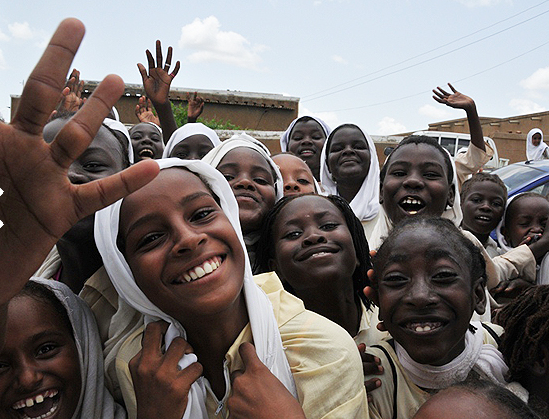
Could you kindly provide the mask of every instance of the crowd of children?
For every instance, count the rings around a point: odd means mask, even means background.
[[[141,122],[129,130],[117,120],[114,105],[124,86],[117,76],[107,76],[87,101],[81,100],[82,84],[77,70],[64,80],[85,31],[81,21],[63,20],[25,86],[17,112],[10,124],[0,123],[0,218],[4,223],[0,235],[0,417],[19,418],[345,418],[540,418],[549,417],[549,234],[549,199],[530,192],[508,198],[505,184],[496,176],[479,172],[493,153],[484,142],[474,100],[455,90],[434,89],[435,101],[466,111],[472,138],[467,151],[454,158],[433,139],[415,135],[402,140],[380,168],[372,138],[356,124],[343,124],[332,130],[317,117],[307,116],[293,120],[280,139],[282,153],[273,156],[261,142],[243,133],[222,142],[213,130],[196,121],[205,104],[198,96],[189,97],[189,123],[177,128],[167,93],[181,64],[172,65],[171,46],[164,62],[160,41],[156,45],[156,58],[147,50],[148,68],[138,63],[146,96],[140,99],[136,112]],[[541,131],[527,136],[533,147],[544,148]]]

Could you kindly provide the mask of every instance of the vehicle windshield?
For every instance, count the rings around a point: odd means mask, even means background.
[[[491,173],[498,175],[505,184],[508,191],[515,190],[523,185],[532,181],[539,177],[543,173],[538,170],[533,169],[523,165],[508,165],[510,166],[503,167]]]

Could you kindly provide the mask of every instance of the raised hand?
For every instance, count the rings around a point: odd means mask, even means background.
[[[160,126],[160,122],[157,116],[153,112],[153,106],[151,100],[144,96],[141,96],[138,101],[138,104],[136,105],[135,114],[140,122],[151,122],[156,124]]]
[[[187,122],[193,123],[197,121],[198,117],[202,114],[204,106],[204,99],[198,96],[196,91],[194,94],[192,97],[189,92],[187,95],[187,100],[188,104],[187,113]]]
[[[10,124],[0,124],[0,187],[4,192],[0,199],[0,218],[4,223],[0,233],[0,306],[18,292],[43,261],[53,246],[65,232],[80,219],[117,200],[146,184],[158,174],[159,168],[155,162],[145,162],[105,179],[81,185],[72,185],[67,176],[69,166],[89,145],[113,105],[123,92],[124,82],[116,75],[107,76],[80,110],[63,128],[51,144],[46,144],[42,137],[43,127],[58,102],[60,94],[64,87],[66,75],[85,32],[83,24],[75,19],[66,19],[60,24],[40,60],[26,82],[15,117]],[[0,331],[0,347],[3,338]]]
[[[181,370],[177,364],[184,354],[192,353],[192,348],[183,338],[179,337],[174,339],[165,353],[162,353],[163,337],[168,327],[167,323],[163,321],[149,323],[145,330],[142,343],[142,350],[130,361],[129,366],[135,391],[137,404],[137,419],[144,419],[168,418],[181,419],[186,409],[190,387],[202,375],[202,365],[196,362]]]
[[[258,419],[282,418],[293,419],[304,419],[305,415],[299,403],[279,380],[269,370],[258,358],[254,346],[250,343],[243,343],[239,348],[239,352],[244,363],[244,371],[237,371],[232,374],[232,394],[227,403],[231,419],[247,419],[251,418]]]
[[[67,82],[65,87],[62,92],[62,98],[58,106],[58,110],[62,108],[69,112],[77,112],[83,104],[86,99],[81,97],[84,85],[84,81],[80,79],[80,73],[77,69],[73,69],[69,79]]]
[[[475,108],[475,103],[473,99],[459,92],[449,83],[448,84],[453,93],[449,93],[440,87],[433,90],[433,99],[440,103],[444,104],[450,107],[459,109],[470,110]]]

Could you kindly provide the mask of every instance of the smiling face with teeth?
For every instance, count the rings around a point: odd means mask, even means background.
[[[314,175],[318,176],[320,169],[320,159],[322,149],[326,140],[326,135],[322,127],[318,122],[311,118],[305,117],[295,124],[289,136],[288,146],[288,150],[293,153],[307,163]]]
[[[140,123],[132,127],[129,132],[134,152],[134,160],[136,163],[144,159],[156,159],[161,158],[164,146],[162,140],[162,135],[156,127],[149,123]]]
[[[465,195],[462,194],[463,199],[461,204],[463,215],[462,227],[466,230],[470,231],[480,239],[479,235],[483,235],[487,238],[491,231],[495,229],[499,223],[503,215],[505,209],[506,195],[506,191],[503,191],[500,185],[491,181],[483,181],[473,183]]]
[[[131,269],[137,285],[152,302],[164,312],[178,320],[184,327],[197,321],[234,311],[240,316],[245,316],[246,312],[242,290],[244,271],[244,250],[233,227],[210,191],[198,176],[184,169],[172,168],[162,170],[156,179],[124,200],[120,211],[119,246]]]
[[[443,365],[451,361],[465,349],[465,336],[474,310],[484,312],[485,291],[481,280],[472,280],[471,275],[473,263],[471,250],[467,247],[466,238],[448,221],[449,227],[443,230],[429,225],[408,226],[396,232],[385,247],[381,247],[374,261],[374,269],[377,287],[377,297],[380,310],[380,318],[388,331],[417,363],[433,365]],[[441,240],[441,232],[444,232],[444,240]]]
[[[76,410],[81,392],[81,381],[79,355],[72,334],[58,312],[44,301],[27,295],[13,297],[9,304],[5,345],[0,354],[0,409],[2,418],[26,419],[31,418],[71,419]]]

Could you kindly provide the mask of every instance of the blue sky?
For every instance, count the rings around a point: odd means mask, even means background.
[[[440,105],[431,98],[430,90],[449,81],[459,90],[475,99],[481,116],[502,117],[549,110],[549,0],[298,0],[214,1],[196,2],[159,0],[151,2],[78,1],[53,1],[47,2],[0,0],[0,111],[8,120],[10,95],[21,93],[24,81],[37,61],[56,26],[64,17],[73,16],[85,22],[87,33],[74,64],[85,80],[100,80],[108,73],[117,73],[128,83],[142,82],[135,63],[146,62],[144,50],[154,48],[156,38],[174,47],[174,60],[179,59],[183,67],[172,85],[185,88],[232,90],[284,94],[301,98],[300,113],[320,116],[333,126],[352,121],[371,134],[382,135],[426,129],[429,122],[463,117],[465,112]]]

